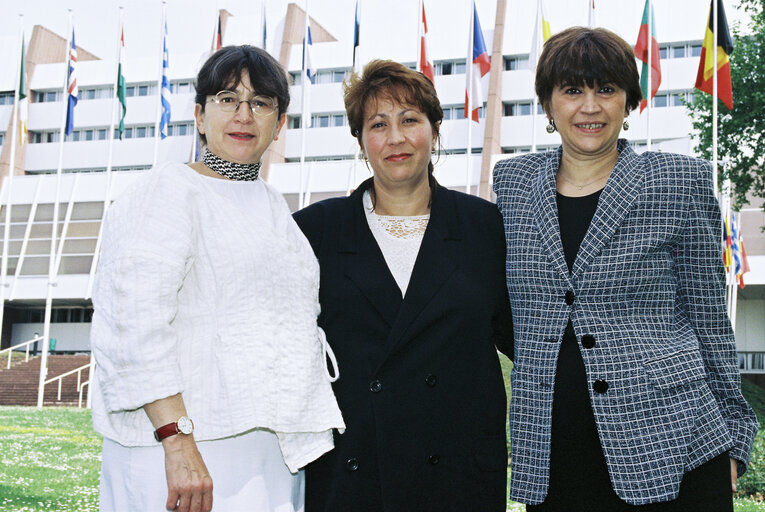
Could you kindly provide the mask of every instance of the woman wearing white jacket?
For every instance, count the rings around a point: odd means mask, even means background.
[[[91,339],[97,365],[94,387],[93,419],[96,430],[104,435],[100,510],[157,510],[206,511],[215,510],[303,511],[304,480],[299,469],[333,447],[332,428],[345,428],[329,382],[337,377],[337,368],[327,369],[327,343],[317,324],[319,268],[311,248],[292,219],[282,195],[258,178],[261,156],[283,127],[289,96],[285,72],[265,51],[249,46],[223,48],[210,57],[197,76],[195,116],[205,147],[203,162],[191,164],[168,163],[157,166],[115,201],[107,216],[93,299],[95,311]]]

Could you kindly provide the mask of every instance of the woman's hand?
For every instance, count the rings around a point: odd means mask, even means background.
[[[167,510],[182,512],[211,512],[213,497],[212,491],[213,487],[212,480],[196,444],[192,434],[184,434],[180,433],[163,439],[162,442],[165,453],[165,470],[168,489],[168,495],[166,505]],[[160,399],[144,405],[143,408],[155,428],[168,424],[187,414],[181,394],[172,396]]]
[[[737,473],[738,461],[730,457],[730,470],[731,484],[732,492],[737,492]]]
[[[212,508],[213,496],[212,492],[213,486],[212,480],[194,440],[192,435],[179,434],[162,440],[165,452],[165,467],[168,490],[166,509],[181,512],[210,512]]]

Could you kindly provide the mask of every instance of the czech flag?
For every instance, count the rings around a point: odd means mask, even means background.
[[[472,109],[471,117],[473,121],[479,122],[479,109],[483,104],[481,85],[480,79],[488,73],[490,69],[490,62],[475,4],[473,1],[473,16],[472,37],[468,54],[472,56],[472,72],[466,73],[467,77],[465,104],[465,117],[468,117],[468,109]]]
[[[716,0],[718,5],[718,22],[716,31],[713,26],[712,3],[710,3],[710,10],[700,58],[700,62],[695,85],[696,88],[711,95],[713,91],[715,32],[716,32],[717,60],[717,71],[718,81],[717,94],[719,99],[726,105],[729,110],[733,110],[732,87],[731,82],[729,57],[732,53],[734,46],[728,27],[722,0]]]

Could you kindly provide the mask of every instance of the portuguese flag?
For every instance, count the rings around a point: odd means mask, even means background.
[[[712,2],[717,1],[718,7],[718,20],[716,34],[717,57],[718,97],[729,109],[733,108],[732,90],[729,57],[732,53],[734,46],[728,27],[722,0],[712,0]],[[701,52],[700,61],[695,87],[700,90],[709,94],[713,94],[714,57],[715,33],[713,26],[712,3],[710,3],[710,10]]]

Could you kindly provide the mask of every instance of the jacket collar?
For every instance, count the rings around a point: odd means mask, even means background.
[[[437,184],[432,197],[430,219],[419,250],[408,286],[406,296],[402,298],[400,291],[369,228],[363,208],[363,193],[374,184],[371,178],[361,184],[349,198],[341,229],[352,236],[341,236],[337,252],[352,256],[346,266],[346,276],[353,281],[391,327],[386,345],[392,353],[413,337],[417,331],[413,324],[423,310],[452,275],[457,266],[455,244],[462,236],[453,192]]]
[[[536,217],[543,244],[546,247],[553,266],[566,281],[570,288],[589,266],[593,260],[610,240],[632,206],[642,182],[644,171],[641,159],[632,149],[626,140],[620,139],[617,144],[619,155],[617,162],[601,194],[595,214],[579,249],[572,271],[570,276],[565,260],[560,234],[556,197],[556,176],[562,156],[562,147],[558,149],[546,162],[534,181],[532,192],[532,199],[535,210],[539,213]]]

